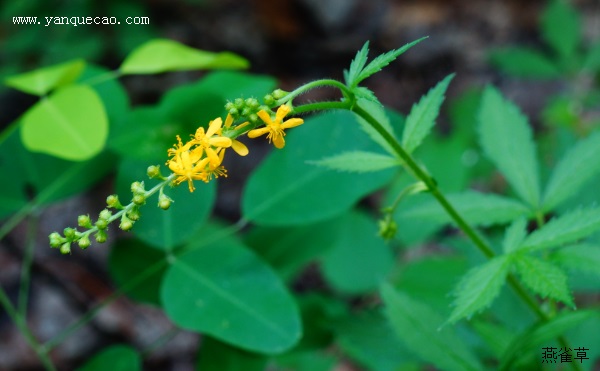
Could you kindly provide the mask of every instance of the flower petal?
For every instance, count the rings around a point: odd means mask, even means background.
[[[280,149],[284,147],[285,145],[285,140],[283,136],[279,135],[273,137],[273,143],[274,144],[276,148]]]
[[[242,156],[246,156],[249,152],[248,148],[241,142],[236,140],[233,140],[231,148],[239,155]]]
[[[303,119],[297,118],[292,118],[287,120],[281,125],[282,130],[283,129],[286,129],[298,126],[304,123]]]
[[[280,122],[279,123],[291,112],[291,107],[287,105],[281,105],[278,109],[276,113],[276,122]]]
[[[251,138],[255,138],[259,136],[263,135],[269,132],[270,129],[267,127],[261,127],[263,128],[254,129],[249,131],[248,133],[248,137]]]
[[[221,136],[219,137],[214,137],[209,139],[209,144],[216,147],[222,147],[226,148],[231,146],[232,142],[231,138]]]
[[[261,109],[258,113],[257,111],[257,116],[264,122],[268,125],[273,125],[273,123],[270,116],[266,111],[262,110]]]
[[[228,114],[225,121],[224,126],[225,128],[229,128],[233,122],[233,117],[228,112]]]
[[[211,137],[221,128],[222,124],[222,119],[219,117],[209,123],[209,127],[206,133],[206,135],[207,137]]]

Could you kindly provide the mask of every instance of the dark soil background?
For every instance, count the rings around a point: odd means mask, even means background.
[[[493,83],[528,114],[535,126],[539,111],[549,96],[561,88],[559,83],[519,80],[500,74],[491,67],[486,57],[490,48],[517,44],[544,48],[538,30],[539,15],[546,1],[490,0],[423,0],[419,1],[385,0],[221,0],[190,1],[150,0],[136,4],[150,17],[151,25],[115,30],[116,26],[99,27],[91,36],[102,39],[102,49],[91,61],[115,69],[122,60],[122,54],[111,44],[128,32],[139,32],[144,27],[151,28],[153,35],[175,40],[196,48],[214,51],[233,51],[249,59],[252,73],[267,74],[277,78],[282,89],[289,90],[313,79],[328,77],[342,80],[342,72],[366,40],[371,42],[371,56],[396,48],[423,36],[429,37],[365,83],[384,104],[404,113],[431,87],[452,71],[458,73],[448,90],[449,99],[472,87]],[[112,177],[96,185],[88,194],[72,198],[43,211],[37,240],[28,320],[33,331],[40,339],[48,339],[116,290],[105,272],[108,247],[94,246],[84,254],[78,253],[65,257],[47,246],[47,233],[75,223],[77,215],[101,208],[103,200],[113,187]],[[61,370],[74,369],[91,354],[111,343],[129,343],[143,351],[173,326],[159,310],[121,298],[105,308],[86,326],[66,339],[51,355]],[[145,366],[149,370],[193,370],[200,338],[195,334],[175,330],[162,346],[147,355]],[[38,360],[4,312],[0,310],[0,370],[40,370]],[[128,77],[121,80],[128,90],[132,104],[154,103],[168,89],[202,77],[202,71],[148,76]],[[23,222],[0,242],[0,284],[16,300],[28,222]],[[242,162],[229,172],[236,175],[219,184],[219,198],[215,212],[220,217],[235,221],[239,213],[239,194],[245,175],[262,159],[260,154]],[[0,128],[5,127],[35,102],[34,98],[2,87],[0,91]],[[584,39],[588,42],[600,38],[600,1],[576,0],[571,2],[582,14]],[[38,49],[24,51],[17,69],[24,71],[44,65],[44,52],[52,45],[41,45]],[[0,42],[6,42],[23,30],[0,19]],[[336,98],[334,90],[317,90],[303,97],[308,100]],[[14,56],[0,50],[0,62],[7,65]],[[39,33],[60,32],[57,28],[40,27]],[[353,364],[341,364],[339,370],[357,369]],[[265,146],[252,150],[263,155],[270,149]],[[100,10],[103,3],[91,2]],[[442,116],[441,125],[448,125]]]

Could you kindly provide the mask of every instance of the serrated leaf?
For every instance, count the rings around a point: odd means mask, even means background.
[[[463,341],[449,325],[440,329],[443,323],[442,317],[427,306],[402,293],[395,291],[388,283],[381,287],[381,296],[386,306],[385,313],[396,334],[406,347],[426,362],[431,363],[442,370],[481,370],[482,366]]]
[[[556,247],[577,241],[594,233],[600,229],[600,208],[596,207],[589,207],[591,208],[579,209],[560,216],[553,219],[541,228],[535,231],[528,236],[519,248],[519,250],[526,251],[532,251]]]
[[[56,91],[47,98],[41,100],[23,115],[21,129],[21,138],[25,147],[34,152],[41,152],[64,159],[74,161],[88,160],[103,150],[108,134],[108,120],[105,108],[99,96],[91,87],[83,85],[71,85]]]
[[[8,77],[5,81],[6,85],[27,93],[40,96],[44,95],[56,88],[73,83],[78,78],[85,68],[85,61],[81,60],[76,60],[42,68],[32,71],[14,76]]]
[[[361,151],[351,151],[314,161],[308,161],[310,164],[344,172],[351,172],[360,173],[375,172],[393,167],[400,166],[400,161],[397,159],[388,155],[371,152]]]
[[[464,219],[471,224],[476,225],[487,226],[506,223],[528,213],[527,207],[516,200],[493,194],[485,194],[473,191],[467,191],[465,192],[446,195],[449,201]],[[416,202],[406,208],[400,208],[396,214],[396,219],[401,227],[403,221],[413,219],[435,223],[441,225],[452,222],[452,220],[445,210],[440,206],[438,202],[430,197],[425,197],[422,202]]]
[[[571,197],[577,194],[580,189],[600,171],[600,136],[600,132],[595,132],[588,137],[580,141],[566,153],[553,170],[545,191],[542,204],[544,210],[551,210],[558,206]]]
[[[352,61],[349,70],[344,70],[346,85],[350,87],[355,86],[359,83],[355,81],[366,64],[369,50],[369,41],[366,41],[362,48],[358,51],[355,57]]]
[[[301,324],[297,305],[285,286],[271,269],[247,248],[232,238],[223,238],[183,254],[174,259],[163,279],[161,290],[161,297],[164,310],[170,319],[179,326],[209,335],[227,343],[246,350],[269,354],[281,353],[296,344],[301,336]]]
[[[491,63],[505,73],[516,77],[529,78],[548,79],[557,78],[562,75],[556,65],[544,55],[532,49],[521,47],[507,47],[505,48],[493,50],[490,54],[490,59]]]
[[[421,98],[419,102],[413,105],[410,113],[407,118],[402,138],[402,145],[406,151],[410,154],[420,145],[422,141],[429,133],[434,125],[442,103],[445,97],[444,95],[450,82],[455,74],[450,74],[440,82],[425,95]]]
[[[576,10],[572,7],[564,0],[551,0],[541,15],[541,28],[542,36],[549,46],[553,48],[556,53],[562,57],[568,57],[573,55],[579,45],[581,38],[581,23],[579,15]]]
[[[500,370],[510,370],[512,364],[520,359],[523,355],[533,351],[539,354],[540,347],[546,346],[556,338],[562,335],[568,330],[583,323],[588,320],[599,317],[600,312],[596,310],[579,310],[573,311],[563,312],[547,321],[537,323],[515,339],[510,345],[500,360]]]
[[[369,89],[365,87],[355,87],[353,91],[357,99],[362,99],[376,103],[382,106],[382,105],[379,101],[374,92]]]
[[[525,238],[527,233],[526,226],[527,228],[527,218],[521,217],[513,222],[510,227],[507,228],[505,234],[504,239],[502,244],[504,253],[508,254],[517,249],[521,244]]]
[[[389,118],[383,106],[377,102],[364,99],[357,100],[356,105],[363,109],[383,126],[384,129],[394,137],[395,137],[394,131]],[[396,156],[395,152],[388,142],[364,119],[360,115],[355,115],[357,121],[362,129],[371,139],[394,157]]]
[[[558,250],[551,255],[551,260],[564,268],[569,270],[583,272],[594,276],[600,278],[600,247],[596,245],[586,244],[576,244],[578,245],[567,246]]]
[[[472,268],[463,278],[457,286],[454,295],[456,296],[455,307],[448,320],[449,323],[453,323],[463,318],[467,318],[489,306],[498,295],[505,282],[506,275],[508,274],[509,260],[506,256],[500,256],[492,259],[482,265]]]
[[[247,68],[249,64],[247,60],[235,54],[228,52],[214,53],[206,51],[195,49],[171,40],[165,39],[155,39],[147,42],[138,47],[131,52],[120,66],[119,71],[123,74],[149,74],[160,73],[170,71],[179,71],[201,69],[210,69],[219,68],[240,69]]]
[[[532,131],[527,119],[521,112],[518,107],[503,97],[499,91],[489,85],[484,92],[478,116],[479,122],[479,132],[480,142],[487,155],[497,166],[518,195],[532,207],[537,208],[540,201],[540,190],[538,168],[538,161]]]
[[[378,56],[372,61],[361,71],[359,75],[353,83],[351,87],[358,85],[361,81],[378,72],[383,68],[393,61],[399,56],[418,43],[427,38],[428,37],[424,37],[407,44],[398,49],[393,50]]]
[[[567,284],[567,276],[563,271],[554,265],[546,262],[540,259],[524,255],[519,255],[515,260],[517,270],[524,284],[543,298],[549,297],[553,299],[561,301],[569,306],[574,307],[574,303]]]

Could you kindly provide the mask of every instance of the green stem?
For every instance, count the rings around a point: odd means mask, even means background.
[[[18,309],[20,315],[24,318],[26,318],[31,275],[31,268],[33,260],[35,245],[37,231],[38,229],[39,219],[38,215],[33,214],[29,219],[27,231],[27,237],[25,250],[21,270],[21,280],[19,290]]]
[[[48,349],[45,349],[36,339],[28,327],[24,318],[18,313],[16,309],[10,301],[3,288],[0,286],[0,303],[4,308],[31,348],[35,351],[46,370],[51,371],[55,371],[56,369],[48,355]]]
[[[479,236],[473,227],[466,222],[444,196],[438,188],[436,182],[417,165],[409,154],[405,151],[391,134],[375,119],[367,112],[355,104],[351,109],[366,121],[381,135],[408,167],[414,175],[426,184],[430,192],[450,216],[459,227],[471,240],[482,253],[489,259],[497,256],[494,252]],[[542,321],[546,322],[551,318],[540,307],[536,300],[527,292],[513,275],[508,275],[508,282],[509,284],[517,294],[537,316]],[[557,338],[563,347],[568,348],[568,342],[565,337],[561,336]],[[571,363],[571,367],[575,370],[580,370],[579,364]]]
[[[299,114],[314,111],[318,111],[336,109],[350,109],[351,104],[345,101],[340,102],[340,101],[328,101],[324,102],[321,102],[305,104],[294,108],[293,114]]]
[[[340,89],[343,95],[347,97],[352,95],[350,90],[342,83],[336,80],[330,79],[321,79],[306,84],[299,87],[282,98],[276,101],[276,105],[280,105],[291,101],[298,96],[314,88],[326,86],[330,86],[335,87]]]

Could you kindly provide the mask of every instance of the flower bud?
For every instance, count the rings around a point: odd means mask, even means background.
[[[90,228],[92,227],[91,220],[89,216],[90,215],[79,215],[78,218],[78,225],[81,227],[86,228]]]
[[[146,197],[142,194],[135,194],[132,199],[132,202],[137,205],[144,205],[146,201]]]
[[[379,221],[379,232],[378,232],[381,237],[387,241],[393,239],[396,234],[398,228],[396,222],[392,218],[390,213],[385,218]]]
[[[107,221],[109,220],[112,215],[112,212],[107,209],[105,209],[101,211],[99,215],[99,219],[103,219]]]
[[[141,193],[145,193],[144,184],[144,182],[143,182],[136,181],[131,184],[131,190],[134,194]]]
[[[107,228],[108,226],[108,221],[105,219],[104,219],[101,218],[96,221],[95,225],[99,230],[103,230]]]
[[[243,99],[241,98],[236,98],[234,102],[234,106],[239,110],[243,109],[245,105],[245,103]]]
[[[68,227],[64,229],[63,233],[66,239],[68,240],[72,240],[76,237],[76,233],[77,231],[75,229]]]
[[[141,215],[139,210],[137,207],[133,207],[127,214],[127,217],[133,221],[138,221]]]
[[[247,98],[245,101],[246,106],[250,108],[251,109],[256,109],[259,105],[259,103],[257,99],[253,98]]]
[[[106,242],[107,238],[107,234],[106,231],[102,230],[100,230],[95,234],[95,238],[98,243],[102,243]]]
[[[155,178],[161,178],[162,176],[160,172],[160,167],[156,165],[152,165],[147,168],[147,173],[148,177],[152,179]]]
[[[242,111],[241,114],[244,118],[245,117],[249,116],[252,112],[252,111],[249,107],[245,107]]]
[[[119,228],[123,230],[123,231],[127,231],[131,230],[133,226],[133,222],[128,218],[124,215],[119,226]]]
[[[265,104],[265,105],[269,106],[273,106],[275,103],[275,99],[272,94],[268,94],[264,96],[263,100]]]
[[[120,209],[124,208],[123,207],[120,202],[117,195],[115,194],[108,196],[106,202],[108,207],[113,208]]]
[[[230,111],[231,109],[235,109],[234,103],[229,101],[225,104],[225,110]]]
[[[78,241],[79,247],[82,249],[87,249],[91,244],[90,240],[88,235],[86,234]]]
[[[161,209],[165,210],[169,209],[170,206],[172,202],[173,202],[171,198],[164,194],[160,194],[159,196],[158,205]]]
[[[229,108],[228,113],[234,118],[236,118],[239,114],[239,110],[236,108],[234,107],[230,109]]]
[[[66,242],[60,246],[60,250],[61,254],[66,255],[66,254],[70,254],[71,250],[70,247],[70,243],[68,242]]]
[[[289,94],[289,92],[284,91],[281,89],[277,89],[273,91],[272,96],[277,100],[284,98],[285,96]]]
[[[65,240],[59,233],[55,232],[54,232],[49,235],[50,245],[53,248],[59,248],[65,241]]]
[[[259,120],[258,116],[254,113],[250,115],[249,114],[248,119],[251,123],[256,124]]]

